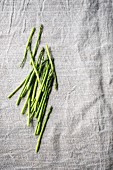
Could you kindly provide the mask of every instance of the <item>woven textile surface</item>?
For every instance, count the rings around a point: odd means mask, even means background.
[[[112,0],[27,0],[1,0],[0,3],[0,170],[75,170],[113,170],[113,4]],[[37,138],[34,134],[35,122],[31,127],[27,127],[27,122],[26,115],[22,115],[20,114],[24,101],[24,99],[17,108],[16,103],[19,92],[13,96],[9,101],[7,97],[21,82],[28,74],[32,67],[29,63],[31,57],[28,57],[24,68],[22,70],[19,66],[22,60],[26,43],[32,27],[36,27],[37,30],[33,37],[32,49],[34,46],[36,41],[38,30],[41,23],[44,27],[40,48],[48,43],[51,48],[54,57],[59,86],[58,92],[53,90],[50,97],[49,104],[53,106],[53,110],[48,121],[42,140],[39,153],[35,153],[35,146],[37,142]]]

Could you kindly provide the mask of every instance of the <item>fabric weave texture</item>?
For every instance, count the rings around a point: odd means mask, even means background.
[[[26,0],[1,0],[0,3],[0,170],[66,170],[113,170],[113,1],[111,0]],[[51,48],[55,60],[56,70],[58,77],[59,88],[57,92],[53,90],[48,104],[53,106],[53,111],[48,121],[43,137],[39,153],[35,153],[35,146],[37,142],[37,138],[34,135],[35,122],[31,127],[27,127],[27,123],[26,116],[20,114],[24,101],[22,101],[19,107],[16,106],[16,102],[19,92],[8,101],[7,97],[21,82],[27,75],[31,69],[29,62],[31,60],[29,55],[24,68],[22,70],[19,66],[22,60],[26,43],[32,27],[36,27],[37,30],[33,37],[32,50],[36,41],[38,30],[41,23],[45,27],[42,36],[40,48],[48,43]]]

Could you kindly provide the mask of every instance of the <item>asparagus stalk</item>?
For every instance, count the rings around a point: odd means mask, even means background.
[[[16,103],[18,105],[19,105],[22,98],[25,94],[26,88],[26,86],[29,80],[32,73],[32,71],[31,71],[25,80],[24,86],[20,94]]]
[[[28,46],[30,45],[31,41],[32,38],[35,31],[35,30],[34,26],[31,31],[30,35],[27,42],[25,52],[24,53],[24,57],[20,65],[20,67],[23,67],[27,57]]]
[[[43,123],[41,131],[39,135],[36,147],[36,152],[40,151],[39,150],[42,137],[44,131],[49,117],[53,109],[52,105],[49,109],[48,113],[45,119],[44,118],[44,123]]]
[[[37,121],[37,125],[35,131],[35,135],[39,135],[42,125],[44,116],[45,114],[48,101],[48,97],[49,98],[47,95],[46,100],[44,104],[42,109],[42,113],[40,119],[40,121]]]
[[[31,107],[31,112],[33,113],[32,116],[34,116],[34,114],[36,111],[38,115],[38,112],[36,108],[37,108],[38,105],[38,111],[40,106],[43,96],[42,94],[41,101],[39,101],[39,98],[37,101],[36,98],[34,99],[32,104]],[[46,69],[43,71],[42,77],[43,76],[44,79],[44,77]],[[39,92],[39,88],[36,95],[37,98]],[[35,90],[35,86],[33,90],[34,91]],[[40,98],[40,96],[38,97]],[[36,81],[37,81],[37,80],[36,79]],[[40,94],[41,96],[41,93]],[[42,80],[43,80],[43,79],[42,79]]]
[[[51,83],[49,88],[48,86],[48,88],[45,92],[45,94],[44,98],[42,102],[42,104],[40,108],[38,119],[38,121],[39,123],[41,119],[43,112],[42,114],[44,104],[48,102],[50,92],[51,92],[52,85]]]
[[[39,47],[40,42],[43,29],[43,25],[41,25],[38,33],[38,36],[35,46],[33,53],[33,60],[35,60],[35,58],[37,51]],[[33,61],[29,62],[32,63],[32,62]]]
[[[32,99],[31,99],[33,102],[33,98],[34,99],[36,95],[36,89],[37,91],[38,82],[36,78],[33,91],[32,95]]]
[[[41,128],[41,122],[38,122],[38,125],[35,131],[35,135],[39,135]]]
[[[31,86],[28,92],[28,94],[26,100],[22,109],[21,113],[24,114],[27,106],[28,102],[31,92],[33,86]]]
[[[36,118],[38,115],[38,118],[35,130],[35,135],[38,134],[39,134],[41,126],[43,119],[43,118],[45,114],[46,109],[49,97],[52,87],[52,82],[53,84],[52,76],[50,79],[49,77],[49,82],[47,84],[48,87],[43,96],[39,107],[37,112],[35,116]]]
[[[44,52],[44,47],[41,51],[39,56],[42,56],[39,58],[40,60],[39,73],[40,74],[42,67],[44,62],[41,61],[43,60],[41,60],[43,56]],[[38,84],[38,80],[36,78],[35,82],[32,96],[32,102],[35,97]],[[43,49],[43,53],[42,55],[42,51]],[[40,75],[39,74],[39,76],[40,76]]]
[[[41,105],[43,107],[42,103],[43,103],[45,96],[48,91],[47,87],[48,87],[50,79],[51,79],[52,73],[51,75],[51,70],[50,70],[47,80],[45,87],[46,89],[42,96],[38,109],[35,115],[35,117],[37,117],[41,108]]]
[[[39,88],[38,92],[36,93],[38,93],[36,97],[35,108],[36,111],[38,101],[40,97],[42,90],[43,87],[47,78],[47,76],[49,72],[49,65],[47,63],[47,69],[44,77],[42,83]]]
[[[38,83],[40,83],[39,74],[37,70],[36,65],[33,60],[33,55],[31,50],[29,46],[30,55],[32,63],[33,68],[35,73],[37,77]]]
[[[58,84],[57,77],[54,64],[52,61],[50,53],[48,46],[48,44],[46,44],[46,49],[47,55],[49,59],[52,71],[53,71],[55,80],[55,88],[57,91],[58,87]]]
[[[8,98],[10,98],[21,88],[24,84],[26,79],[13,91],[9,96],[8,94]]]
[[[42,58],[44,54],[45,48],[44,50],[43,46],[38,57],[38,59],[36,63],[37,71],[38,72],[40,73],[40,67],[41,67],[42,67],[45,62],[42,62],[41,65],[42,66],[39,66],[39,63]],[[27,86],[28,90],[30,86],[35,75],[35,73],[34,68],[32,73],[28,84]],[[38,80],[36,78],[37,83],[36,84],[35,86],[38,87],[36,85],[38,85]],[[33,89],[33,91],[34,91],[34,90]],[[34,95],[34,92],[33,93]]]
[[[38,135],[40,130],[40,129],[42,121],[40,121],[44,119],[42,119],[44,114],[45,114],[47,103],[46,101],[48,96],[47,97],[47,92],[44,97],[45,97],[42,103],[41,108],[39,112],[39,114],[37,122],[35,129],[35,133],[33,134]],[[40,126],[40,127],[39,128],[39,126]]]

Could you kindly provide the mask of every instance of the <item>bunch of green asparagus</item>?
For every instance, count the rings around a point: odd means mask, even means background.
[[[10,98],[22,87],[20,94],[16,103],[18,106],[20,103],[22,98],[26,97],[24,105],[21,112],[23,115],[26,111],[27,119],[27,125],[30,126],[30,124],[33,120],[34,116],[37,120],[35,131],[35,135],[38,135],[38,139],[36,147],[36,153],[39,150],[42,136],[48,119],[50,114],[52,111],[53,107],[51,106],[46,116],[46,110],[48,102],[49,96],[51,92],[53,86],[53,82],[56,90],[58,89],[58,85],[56,73],[55,69],[54,60],[51,56],[50,50],[49,49],[47,44],[46,48],[42,47],[39,53],[37,60],[36,59],[37,54],[39,47],[41,39],[42,31],[43,31],[43,27],[41,24],[38,34],[38,36],[33,53],[31,49],[32,39],[35,29],[36,28],[32,28],[30,35],[27,42],[26,47],[24,54],[24,57],[20,66],[23,67],[27,58],[27,57],[29,53],[30,59],[30,64],[32,65],[32,69],[28,75],[24,80],[24,81],[7,97]]]

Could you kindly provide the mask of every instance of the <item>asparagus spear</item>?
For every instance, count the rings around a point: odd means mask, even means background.
[[[52,88],[52,83],[51,85],[52,81],[51,81],[49,86],[47,90],[45,91],[45,95],[43,101],[42,100],[42,105],[41,105],[38,118],[38,122],[40,122],[41,118],[43,113],[42,114],[44,104],[48,102],[49,96],[50,93]]]
[[[44,99],[42,103],[41,108],[39,112],[39,114],[37,122],[35,129],[35,133],[33,134],[38,135],[40,130],[43,118],[43,115],[45,115],[46,108],[47,104],[47,100],[48,96],[47,91],[44,96]]]
[[[31,92],[33,85],[32,85],[29,90],[28,93],[26,100],[22,109],[21,113],[24,114],[26,109],[26,107],[28,103],[28,102]]]
[[[40,60],[39,73],[40,74],[42,67],[44,62],[41,62],[44,60],[42,58],[44,54],[44,48],[42,48],[42,49],[39,56],[41,57],[37,60],[39,61]],[[35,82],[32,96],[32,102],[35,97],[38,84],[38,80],[36,78]],[[41,61],[41,59],[42,59],[42,60]],[[38,63],[37,62],[37,64],[38,64]],[[35,72],[34,71],[34,73],[35,73]],[[40,76],[40,75],[39,74],[39,76]]]
[[[54,74],[55,82],[55,88],[57,91],[58,87],[58,84],[57,77],[54,64],[52,61],[50,53],[48,46],[48,44],[46,44],[46,49],[47,55],[49,59],[51,66],[51,68]]]
[[[36,117],[38,116],[38,118],[35,130],[35,135],[38,134],[39,134],[41,127],[41,123],[42,125],[43,118],[45,114],[46,109],[48,102],[49,96],[52,89],[52,85],[53,81],[52,76],[50,79],[49,77],[49,82],[47,83],[47,87],[48,87],[44,93],[43,97],[42,98],[42,102],[41,100],[40,107],[38,109]],[[39,116],[38,114],[39,112]]]
[[[32,113],[31,118],[32,120],[33,116],[37,114],[38,115],[41,105],[43,101],[44,95],[43,95],[40,97],[39,95],[40,101],[39,98],[37,102],[36,99],[36,97],[34,100],[31,106],[31,111]],[[43,82],[45,74],[45,73],[47,70],[46,69],[48,64],[46,64],[45,68],[44,68],[42,76],[43,78],[42,77],[42,82]],[[49,72],[48,78],[47,79],[46,77],[47,81],[45,85],[46,87],[45,90],[47,88],[48,80],[50,79],[48,79],[51,75],[51,69]],[[38,97],[39,90],[38,88],[37,95]],[[37,107],[38,105],[38,110],[36,109]],[[40,94],[41,95],[42,91]],[[34,90],[34,89],[33,88],[33,90]]]
[[[51,113],[53,109],[53,107],[51,106],[45,119],[44,118],[44,123],[43,123],[41,131],[39,135],[36,147],[36,152],[40,151],[39,150],[42,137],[44,131],[48,120],[49,116]]]
[[[35,60],[35,58],[37,51],[38,50],[41,38],[41,36],[43,29],[43,25],[41,25],[38,33],[38,36],[35,46],[33,53],[33,60]],[[31,62],[32,64],[32,61]]]
[[[46,85],[45,89],[46,87],[46,89],[42,96],[40,103],[38,107],[38,109],[35,115],[35,117],[37,117],[41,108],[41,106],[44,106],[42,104],[44,100],[45,96],[48,91],[47,87],[48,87],[50,79],[51,79],[52,75],[51,70],[50,70],[47,80],[45,87]]]
[[[26,79],[13,91],[9,96],[8,94],[8,98],[10,98],[21,88],[24,84]]]
[[[31,120],[34,115],[36,111],[38,115],[38,112],[36,108],[37,108],[38,105],[38,111],[40,106],[40,103],[41,103],[43,97],[41,97],[41,94],[42,92],[40,92],[40,94],[39,94],[40,89],[39,88],[36,95],[36,97],[39,95],[39,97],[37,101],[36,98],[35,98],[33,103],[31,107],[31,112],[32,112]],[[47,68],[48,64],[46,63],[46,65],[44,69],[41,78],[42,78],[42,85],[44,80],[45,72],[48,71],[46,69]],[[35,90],[35,88],[33,90]],[[40,98],[40,100],[39,99]],[[36,80],[37,81],[37,80]],[[40,100],[41,100],[41,101]]]
[[[35,30],[34,26],[31,31],[30,35],[27,42],[25,52],[24,53],[24,57],[20,65],[20,67],[23,67],[27,57],[28,46],[30,45],[31,41],[32,38],[35,31]]]
[[[43,87],[47,78],[47,76],[49,72],[49,65],[47,63],[47,69],[44,77],[42,83],[39,88],[37,93],[35,105],[35,109],[36,111],[38,101],[40,97],[42,90]]]
[[[25,80],[24,86],[20,94],[16,103],[18,106],[20,102],[25,93],[26,87],[27,84],[32,73],[32,71],[31,71]]]
[[[38,82],[40,83],[39,74],[37,70],[36,65],[33,60],[33,55],[31,50],[29,46],[30,55],[33,67],[35,73],[37,77]]]

